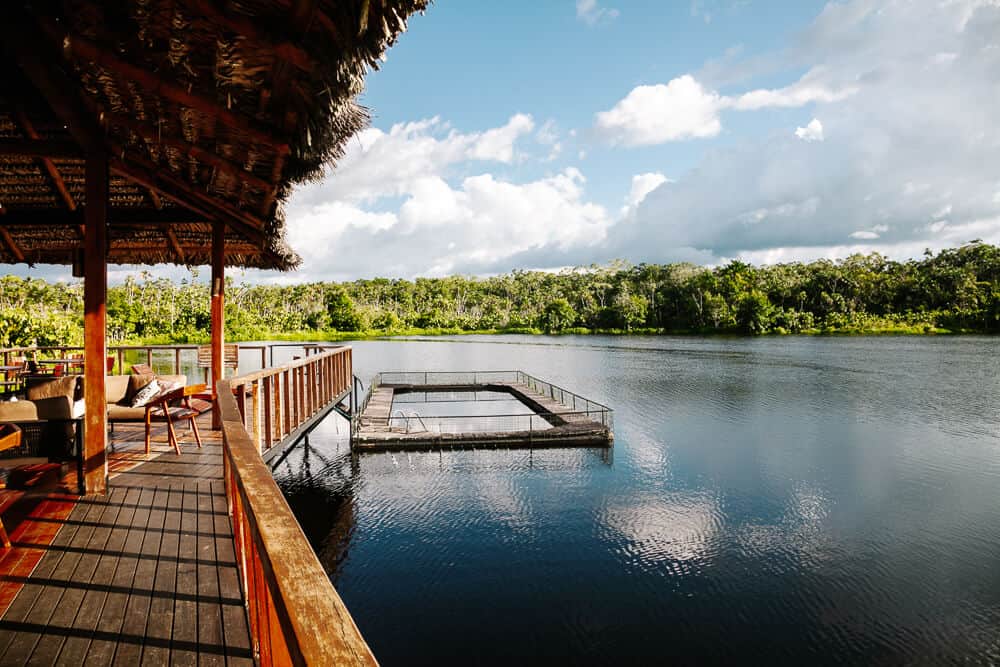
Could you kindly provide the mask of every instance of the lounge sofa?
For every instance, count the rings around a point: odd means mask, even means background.
[[[52,457],[67,458],[72,455],[72,425],[61,420],[76,419],[82,417],[84,413],[81,376],[74,375],[57,378],[33,378],[29,380],[24,399],[0,402],[0,423],[15,423],[22,424],[52,421],[52,423],[39,425],[36,436],[22,446],[23,452]],[[142,381],[138,375],[113,375],[106,378],[106,398],[108,405],[108,420],[112,427],[115,423],[128,422],[144,422],[146,417],[146,407],[131,407],[131,400]],[[158,381],[171,382],[178,386],[186,386],[186,375],[164,375],[156,377]]]
[[[106,377],[106,398],[108,405],[108,419],[113,428],[114,423],[133,422],[145,422],[146,407],[131,407],[131,400],[135,393],[137,385],[138,375],[114,375]],[[161,382],[169,382],[177,386],[186,386],[186,375],[158,375],[157,380]]]

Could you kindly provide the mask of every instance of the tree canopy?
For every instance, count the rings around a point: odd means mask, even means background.
[[[486,278],[456,276],[407,280],[379,278],[342,283],[313,283],[283,286],[227,282],[227,336],[234,341],[295,334],[314,337],[422,331],[511,331],[556,333],[592,331],[763,334],[773,333],[878,332],[1000,332],[1000,248],[978,241],[913,260],[896,262],[876,253],[839,259],[756,267],[737,260],[719,267],[618,263],[552,272],[522,271]],[[209,331],[209,289],[194,269],[190,280],[172,281],[142,273],[108,289],[108,329],[111,342],[204,341]],[[6,276],[0,279],[0,346],[78,344],[82,334],[82,284]]]

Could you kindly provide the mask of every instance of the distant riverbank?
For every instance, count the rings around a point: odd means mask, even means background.
[[[883,326],[860,329],[855,327],[812,329],[795,332],[781,331],[771,331],[765,334],[751,335],[740,331],[698,330],[672,330],[649,328],[641,328],[628,331],[620,329],[591,329],[583,327],[570,328],[554,334],[535,328],[526,327],[499,329],[466,330],[455,328],[413,328],[390,330],[374,330],[341,332],[334,331],[264,332],[250,337],[228,338],[228,342],[247,342],[263,340],[287,342],[339,342],[355,340],[369,340],[406,337],[513,335],[551,336],[576,335],[650,336],[691,336],[751,338],[782,336],[912,336],[945,335],[988,335],[992,332],[963,329],[948,329],[926,324],[887,324]],[[148,345],[182,343],[209,343],[209,336],[156,336],[129,341],[124,344]]]
[[[280,285],[227,282],[225,297],[225,321],[228,340],[347,340],[402,336],[504,334],[841,335],[914,335],[1000,332],[1000,247],[974,242],[901,263],[875,253],[831,261],[754,266],[735,260],[723,266],[700,267],[689,264],[633,265],[623,262],[551,272],[518,271],[491,277],[457,276],[408,280],[386,278]],[[108,289],[107,333],[111,342],[200,342],[208,339],[211,320],[209,287],[194,269],[190,280],[172,281],[143,274]],[[79,344],[82,339],[82,283],[55,283],[9,276],[0,279],[0,346]]]

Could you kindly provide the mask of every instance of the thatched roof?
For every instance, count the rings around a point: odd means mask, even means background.
[[[112,173],[109,213],[110,263],[208,263],[213,219],[227,224],[227,262],[233,265],[288,269],[299,259],[284,243],[281,204],[294,184],[321,176],[323,166],[340,158],[345,142],[368,122],[367,114],[353,99],[362,90],[364,77],[403,30],[409,14],[424,9],[428,0],[71,0],[26,2],[14,0],[0,10],[0,211],[0,262],[70,263],[81,241],[85,154],[97,149],[109,153]]]

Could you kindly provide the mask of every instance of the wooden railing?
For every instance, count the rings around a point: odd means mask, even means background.
[[[352,387],[352,359],[350,346],[326,347],[311,355],[277,367],[245,374],[230,380],[239,411],[258,451],[262,455],[275,446],[293,439],[326,413],[333,404],[348,395]]]
[[[116,372],[121,374],[126,372],[126,353],[139,353],[142,362],[165,373],[178,374],[182,373],[182,354],[186,355],[192,366],[196,366],[197,350],[204,345],[192,344],[166,344],[162,345],[107,345],[108,355],[116,358]],[[29,346],[0,348],[0,358],[5,366],[10,364],[13,359],[22,357],[59,358],[66,358],[69,353],[82,354],[83,346]],[[257,351],[260,356],[259,364],[262,369],[274,365],[274,348],[298,348],[303,350],[306,357],[329,347],[322,344],[282,343],[237,343],[239,351]],[[164,363],[162,355],[172,353],[172,359]],[[154,355],[160,357],[157,363],[154,367]]]
[[[228,505],[233,525],[237,560],[241,575],[254,650],[260,665],[371,665],[378,664],[320,563],[261,456],[262,442],[272,442],[279,426],[288,435],[311,418],[310,410],[321,411],[324,401],[333,401],[351,387],[351,348],[337,348],[275,368],[220,382],[216,398],[223,422],[224,473]],[[268,429],[253,437],[247,426],[248,417],[271,414]],[[279,413],[270,412],[277,406]]]

